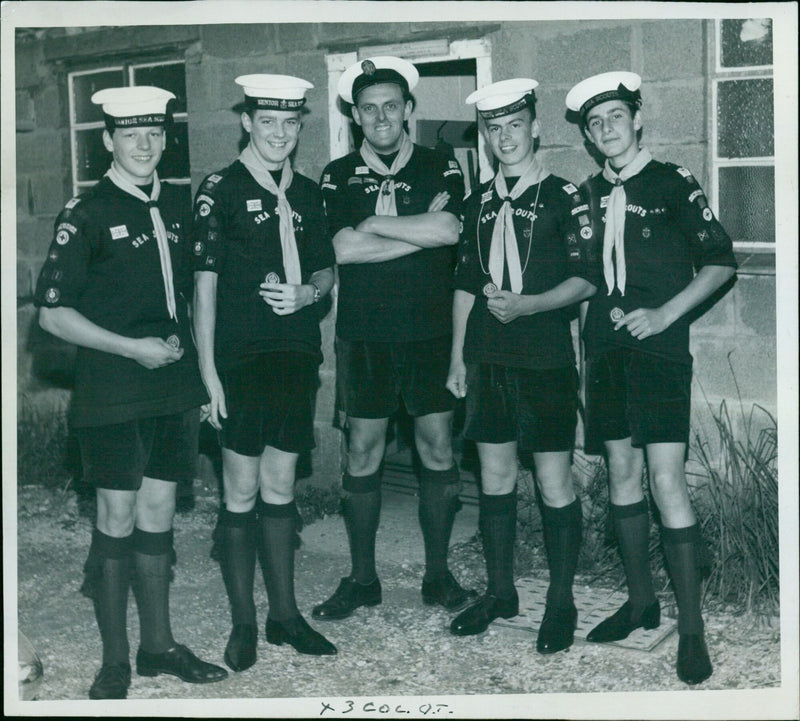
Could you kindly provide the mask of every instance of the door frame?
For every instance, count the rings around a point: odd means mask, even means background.
[[[380,48],[369,46],[370,55],[390,54],[402,57],[404,45],[416,52],[408,52],[415,64],[474,59],[476,67],[476,88],[481,88],[492,83],[491,42],[488,38],[452,41],[448,43],[448,53],[418,55],[419,44],[411,42],[392,45],[391,52],[381,52]],[[351,152],[349,118],[339,111],[338,82],[345,69],[359,60],[360,51],[326,54],[328,78],[329,143],[331,160],[341,157]],[[484,182],[492,177],[492,167],[487,155],[483,135],[478,132],[478,159],[480,171],[480,181]]]

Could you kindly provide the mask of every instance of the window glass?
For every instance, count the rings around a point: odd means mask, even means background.
[[[718,157],[723,158],[768,157],[774,155],[774,134],[773,81],[768,78],[761,79],[737,79],[718,82],[718,103],[717,107],[718,133]]]
[[[75,169],[77,176],[75,180],[80,183],[98,180],[109,169],[110,155],[103,145],[102,136],[104,127],[90,129],[75,131]]]
[[[728,233],[734,241],[775,243],[775,214],[774,205],[775,197],[774,166],[730,166],[719,168],[719,206],[720,216]]]
[[[83,123],[103,121],[102,107],[91,102],[91,96],[98,91],[110,87],[117,87],[125,84],[124,79],[123,68],[118,68],[73,76],[73,99],[74,115],[73,122],[78,123]]]
[[[159,87],[172,92],[176,97],[169,109],[176,113],[185,113],[187,109],[185,81],[185,67],[183,63],[170,63],[172,64],[134,67],[133,71],[134,85],[146,85]]]
[[[771,20],[767,18],[757,19],[730,19],[721,21],[721,65],[725,68],[732,68],[762,66],[768,66],[773,64],[773,44]]]
[[[165,178],[181,178],[190,176],[188,138],[188,128],[186,122],[174,122],[168,129],[166,147],[158,168],[159,176]]]

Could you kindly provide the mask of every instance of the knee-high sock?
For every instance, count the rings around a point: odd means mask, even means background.
[[[171,630],[169,607],[169,587],[172,575],[171,570],[173,554],[173,530],[157,533],[149,533],[135,527],[133,534],[135,572],[133,585],[140,621],[140,645],[144,651],[152,653],[162,653],[176,645]]]
[[[343,492],[342,510],[349,539],[351,559],[351,575],[358,583],[369,584],[377,577],[375,561],[375,541],[380,518],[381,498],[381,471],[365,476],[354,477],[348,474],[344,475],[342,485]]]
[[[225,509],[220,515],[219,533],[220,539],[220,565],[230,604],[232,625],[247,624],[256,625],[256,614],[253,593],[256,553],[256,535],[255,531],[256,515],[255,509],[241,513],[232,512]]]
[[[629,597],[632,608],[632,620],[637,621],[642,611],[656,600],[649,561],[649,529],[650,523],[647,500],[643,499],[637,503],[625,505],[611,504],[611,514],[626,577]]]
[[[486,495],[481,493],[479,503],[479,527],[482,535],[488,582],[487,592],[500,598],[510,598],[515,591],[513,569],[517,511],[517,494],[515,490],[508,494],[500,495]]]
[[[678,609],[678,630],[680,634],[698,634],[703,632],[704,626],[701,614],[701,572],[697,562],[697,545],[700,541],[700,532],[698,523],[688,527],[676,529],[661,527],[661,537],[668,568],[675,592]]]
[[[458,470],[454,464],[452,468],[442,471],[431,470],[423,466],[420,475],[420,495],[418,515],[424,541],[426,565],[424,577],[425,581],[432,581],[445,576],[448,569],[447,560],[450,538],[456,512],[460,509],[461,505],[459,497],[460,481]]]
[[[577,498],[565,507],[554,508],[543,505],[543,531],[550,577],[546,600],[547,605],[560,608],[568,608],[574,605],[572,589],[582,538],[582,515],[580,502]]]
[[[262,569],[269,602],[269,618],[275,621],[284,621],[299,615],[294,592],[294,558],[297,545],[297,534],[300,518],[294,501],[287,504],[271,504],[258,500],[258,522],[263,558]]]
[[[117,538],[109,536],[95,528],[90,549],[90,558],[87,562],[87,573],[94,572],[96,576],[94,580],[92,597],[103,646],[103,663],[129,663],[129,645],[127,633],[127,605],[130,586],[133,547],[132,536]]]

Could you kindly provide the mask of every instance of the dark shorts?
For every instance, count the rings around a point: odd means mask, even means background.
[[[199,410],[196,408],[179,414],[138,419],[111,425],[76,428],[76,434],[80,447],[85,479],[97,488],[128,491],[135,491],[140,488],[143,476],[165,481],[176,482],[194,479],[198,452]]]
[[[228,418],[222,420],[220,440],[222,447],[247,456],[261,456],[266,446],[291,453],[300,453],[315,446],[313,430],[316,391],[319,383],[317,358],[308,354],[288,351],[256,354],[233,367],[220,373],[220,379],[225,393]]]
[[[467,367],[466,421],[463,434],[465,438],[481,443],[503,443],[517,441],[519,451],[548,452],[571,451],[574,447],[578,408],[577,373],[574,367],[551,369],[531,369],[510,367],[491,363],[469,363]]]
[[[396,343],[336,340],[337,364],[337,393],[340,406],[347,416],[359,418],[388,418],[398,409],[400,396],[411,417],[453,411],[456,399],[445,387],[450,362],[451,336],[446,336],[428,340]]]
[[[585,450],[590,453],[603,453],[603,441],[631,438],[632,446],[643,447],[647,444],[672,442],[689,443],[692,369],[690,364],[675,363],[657,356],[619,347],[586,361],[586,433]]]

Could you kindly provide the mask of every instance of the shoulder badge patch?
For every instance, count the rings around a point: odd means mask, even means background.
[[[77,204],[81,202],[81,199],[78,197],[74,197],[67,202],[64,207],[67,209],[73,209]]]
[[[572,195],[573,194],[577,193],[577,188],[574,184],[570,183],[566,184],[568,185],[563,186],[563,190],[567,193]]]

